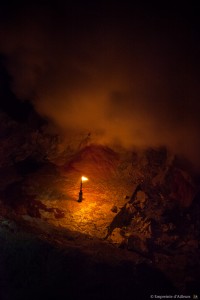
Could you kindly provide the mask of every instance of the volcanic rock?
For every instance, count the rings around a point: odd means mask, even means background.
[[[117,206],[113,206],[111,210],[113,213],[117,213],[118,211],[118,210]]]
[[[121,228],[115,228],[110,236],[110,240],[115,244],[121,245],[119,244],[123,243],[124,239],[124,238],[121,234]]]
[[[132,250],[143,254],[147,254],[148,252],[148,248],[146,240],[143,240],[136,236],[132,235],[128,238],[128,241],[127,246],[129,250]]]

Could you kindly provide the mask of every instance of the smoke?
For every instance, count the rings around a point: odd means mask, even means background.
[[[35,4],[24,6],[17,10],[15,14],[11,14],[11,8],[6,8],[5,19],[1,22],[0,43],[0,51],[7,56],[7,68],[13,79],[11,88],[20,99],[31,101],[40,114],[49,118],[63,131],[74,130],[84,130],[98,133],[100,143],[119,143],[126,147],[139,146],[159,146],[164,145],[176,152],[185,155],[194,161],[199,163],[199,131],[200,127],[199,110],[199,72],[198,43],[192,26],[183,22],[180,18],[167,19],[151,11],[150,16],[138,14],[138,10],[120,12],[119,8],[113,12],[109,9],[101,8],[100,13],[95,7],[91,10],[74,7]]]

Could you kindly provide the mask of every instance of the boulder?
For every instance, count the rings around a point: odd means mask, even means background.
[[[110,236],[110,239],[113,243],[121,245],[119,244],[122,244],[124,242],[124,238],[121,234],[121,228],[115,228]]]

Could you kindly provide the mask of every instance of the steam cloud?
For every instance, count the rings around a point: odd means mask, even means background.
[[[39,114],[50,117],[61,130],[82,130],[95,131],[99,133],[99,142],[118,142],[127,147],[135,146],[156,146],[165,145],[175,151],[186,155],[191,159],[199,163],[199,152],[200,148],[199,137],[200,122],[199,113],[199,73],[198,42],[190,24],[186,24],[179,18],[166,18],[166,15],[159,15],[150,11],[150,16],[139,14],[137,9],[131,12],[107,9],[101,8],[99,13],[96,8],[92,10],[75,7],[59,6],[29,5],[12,14],[10,6],[5,9],[5,17],[1,24],[1,30],[0,51],[7,55],[7,68],[13,79],[13,90],[22,100],[27,99],[31,100]]]

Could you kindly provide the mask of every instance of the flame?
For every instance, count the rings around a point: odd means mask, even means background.
[[[81,179],[83,181],[88,181],[88,178],[84,176],[82,176]]]

